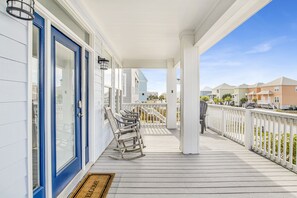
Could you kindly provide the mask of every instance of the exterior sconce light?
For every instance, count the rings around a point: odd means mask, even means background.
[[[98,56],[98,62],[100,66],[100,69],[103,70],[108,70],[109,66],[109,60],[108,60],[104,58],[100,58],[102,57]]]
[[[12,16],[22,20],[31,21],[34,19],[34,9],[35,1],[33,0],[7,0],[7,5],[6,12]]]

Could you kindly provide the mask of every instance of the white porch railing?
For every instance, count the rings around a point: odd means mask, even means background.
[[[137,112],[140,114],[141,122],[143,126],[147,125],[151,125],[160,126],[166,125],[167,103],[154,103],[150,104],[144,103],[130,103],[128,104],[123,104],[122,108],[125,109],[132,111]]]
[[[279,113],[268,110],[248,109],[217,105],[209,105],[207,123],[208,128],[252,150],[265,157],[266,157],[287,168],[297,172],[297,155],[296,157],[297,149],[297,115],[284,113]]]
[[[180,103],[177,103],[177,118],[176,116],[177,122],[177,126],[180,127],[181,115],[181,108]]]

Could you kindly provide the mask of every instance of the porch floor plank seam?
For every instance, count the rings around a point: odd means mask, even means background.
[[[143,128],[144,139],[147,146],[145,150],[146,156],[142,158],[132,161],[118,161],[107,157],[114,152],[114,143],[111,144],[97,161],[89,172],[112,172],[117,173],[108,195],[109,198],[174,198],[193,197],[206,198],[226,197],[230,198],[273,197],[297,197],[297,175],[278,165],[252,152],[247,150],[242,146],[211,131],[207,131],[205,134],[200,136],[201,153],[198,155],[184,155],[179,152],[179,130],[171,131],[161,127],[153,129],[153,134],[148,126]]]

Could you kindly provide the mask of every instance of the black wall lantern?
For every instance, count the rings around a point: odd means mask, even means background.
[[[35,1],[33,0],[7,0],[7,7],[6,9],[7,13],[17,18],[24,20],[30,21],[34,19],[34,7]]]
[[[100,69],[103,70],[108,70],[109,66],[109,60],[108,60],[104,58],[100,58],[102,57],[98,56],[98,62],[100,66]]]

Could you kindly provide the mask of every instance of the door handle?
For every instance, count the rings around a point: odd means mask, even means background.
[[[83,117],[83,114],[82,113],[78,113],[77,116],[79,117]]]

